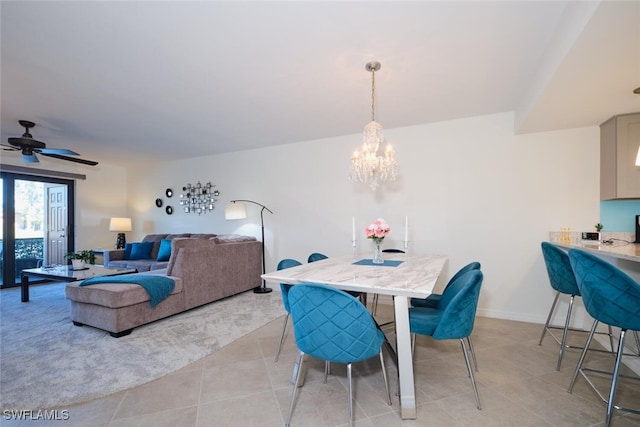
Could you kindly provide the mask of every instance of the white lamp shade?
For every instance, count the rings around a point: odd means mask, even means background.
[[[640,147],[639,147],[635,163],[636,166],[640,166]]]
[[[132,223],[130,218],[117,218],[115,217],[110,219],[110,223],[109,228],[110,231],[123,232],[132,230]]]
[[[225,219],[228,220],[244,219],[247,217],[246,206],[244,203],[238,202],[234,202],[232,203],[228,203],[225,207]]]

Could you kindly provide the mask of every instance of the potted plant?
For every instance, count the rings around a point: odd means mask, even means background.
[[[601,223],[597,223],[595,226],[596,232],[598,233],[597,236],[597,240],[600,241],[602,240],[601,230],[603,229],[603,225]]]
[[[81,250],[83,251],[70,252],[65,255],[65,260],[71,260],[73,269],[76,270],[84,268],[86,263],[95,264],[95,253],[90,250]]]

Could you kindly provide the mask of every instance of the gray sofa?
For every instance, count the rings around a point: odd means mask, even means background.
[[[137,274],[154,274],[165,275],[175,280],[175,287],[172,293],[155,307],[151,307],[149,295],[141,286],[131,283],[116,283],[98,284],[80,287],[78,282],[69,283],[65,289],[66,296],[71,302],[71,319],[76,326],[88,325],[108,331],[114,337],[126,336],[136,327],[160,319],[230,296],[261,286],[262,263],[261,254],[261,243],[252,237],[231,235],[206,238],[173,238],[171,242],[171,256],[166,268]]]

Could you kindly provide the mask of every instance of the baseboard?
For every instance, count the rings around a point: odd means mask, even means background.
[[[544,325],[546,321],[546,316],[532,315],[528,315],[521,313],[508,312],[488,309],[480,309],[480,307],[477,311],[477,315],[481,317],[495,318],[497,319],[517,321],[533,323]]]

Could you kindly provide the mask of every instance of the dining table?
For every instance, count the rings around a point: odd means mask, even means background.
[[[344,290],[392,296],[394,306],[397,362],[399,385],[400,414],[402,419],[416,419],[416,399],[409,319],[410,298],[425,298],[431,294],[438,278],[443,270],[448,258],[444,255],[434,254],[419,255],[395,253],[385,255],[384,264],[374,264],[370,258],[364,258],[352,255],[328,258],[323,260],[263,274],[262,278],[266,281],[294,285],[304,283],[318,283]]]

